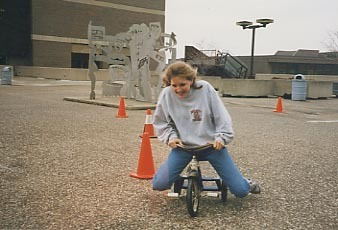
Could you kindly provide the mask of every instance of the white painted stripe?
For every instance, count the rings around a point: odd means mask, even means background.
[[[46,41],[53,42],[69,43],[74,44],[83,44],[87,45],[89,44],[88,39],[81,39],[77,38],[63,37],[46,35],[42,35],[32,34],[31,36],[32,40]],[[106,45],[109,43],[105,41],[95,41],[95,44]]]
[[[146,115],[145,124],[152,124],[152,115]]]
[[[81,39],[77,38],[63,37],[55,36],[43,35],[31,34],[32,40],[48,41],[55,42],[72,43],[85,44],[89,44],[88,39]]]
[[[71,2],[83,4],[92,5],[110,8],[135,12],[142,13],[146,13],[158,15],[165,15],[165,11],[149,9],[146,8],[136,7],[125,5],[118,4],[106,2],[94,0],[65,0],[63,1],[70,2]]]
[[[338,123],[338,120],[311,120],[309,121],[306,122],[315,123]]]

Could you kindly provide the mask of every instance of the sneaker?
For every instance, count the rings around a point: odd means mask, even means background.
[[[250,186],[250,193],[255,194],[260,194],[261,192],[261,190],[259,184],[251,179],[247,179],[248,182]]]

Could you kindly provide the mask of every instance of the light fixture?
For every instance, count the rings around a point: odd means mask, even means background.
[[[252,41],[251,50],[250,69],[250,73],[249,78],[254,78],[254,61],[253,63],[254,57],[254,52],[255,34],[255,30],[256,28],[267,27],[265,26],[274,22],[274,20],[273,19],[269,19],[265,18],[266,19],[257,19],[256,22],[258,24],[253,24],[252,22],[248,21],[240,21],[236,22],[236,25],[240,26],[244,29],[252,29]]]

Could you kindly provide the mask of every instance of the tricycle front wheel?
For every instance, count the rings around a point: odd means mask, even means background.
[[[200,202],[200,191],[197,178],[195,177],[189,177],[188,180],[187,191],[186,198],[187,208],[189,213],[191,217],[196,217],[198,213],[199,204]]]

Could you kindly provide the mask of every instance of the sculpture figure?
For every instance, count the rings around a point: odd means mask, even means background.
[[[174,32],[171,35],[163,33],[162,34],[160,22],[153,22],[149,24],[150,30],[150,35],[148,41],[146,45],[149,52],[148,54],[151,60],[153,60],[157,65],[154,71],[155,75],[159,76],[158,82],[154,90],[154,96],[156,100],[160,93],[162,87],[162,83],[161,74],[165,67],[166,63],[165,64],[166,58],[166,51],[169,50],[172,54],[172,61],[176,61],[176,52],[174,47],[177,43]],[[166,43],[166,38],[170,40]]]
[[[129,32],[131,39],[129,43],[132,67],[132,73],[137,82],[138,86],[138,91],[136,96],[136,100],[152,102],[152,94],[150,82],[150,78],[151,76],[149,68],[149,62],[148,47],[146,46],[147,40],[149,37],[149,28],[144,24],[135,24],[130,27]]]
[[[91,91],[90,98],[95,100],[95,84],[96,80],[95,73],[98,69],[95,61],[106,62],[109,66],[109,72],[111,77],[108,83],[112,84],[115,82],[124,82],[120,94],[129,98],[134,98],[140,101],[155,102],[161,90],[162,82],[160,78],[160,74],[165,67],[165,62],[166,58],[165,53],[168,49],[172,55],[172,60],[176,60],[176,51],[174,47],[177,44],[174,33],[170,34],[164,34],[161,30],[161,24],[158,22],[153,22],[149,24],[149,28],[146,24],[135,24],[130,27],[127,33],[119,33],[114,36],[106,35],[104,26],[92,26],[90,21],[88,28],[88,37],[90,50],[89,57],[89,66],[88,75],[91,81]],[[152,90],[151,83],[150,61],[155,64],[154,74],[159,76],[157,84]],[[124,47],[129,48],[130,58],[122,52]]]
[[[92,24],[90,20],[88,27],[88,39],[90,51],[89,55],[88,68],[88,75],[91,82],[91,87],[90,98],[91,100],[95,100],[96,94],[95,96],[95,91],[96,77],[95,72],[99,70],[95,62],[96,60],[97,48],[97,44],[94,42],[98,42],[103,41],[105,34],[105,28],[101,26],[92,26]]]

